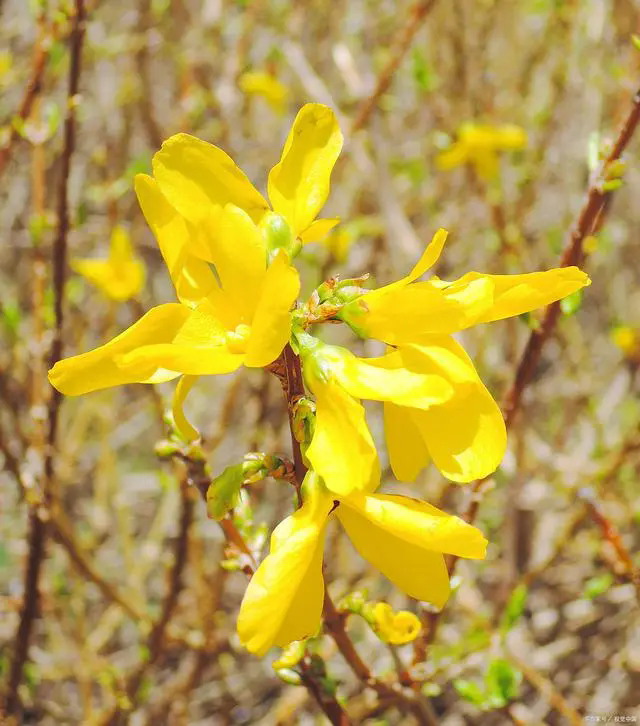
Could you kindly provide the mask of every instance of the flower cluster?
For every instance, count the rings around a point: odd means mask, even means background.
[[[292,261],[303,245],[323,239],[338,220],[316,219],[329,194],[330,174],[341,150],[343,138],[332,110],[310,103],[299,111],[278,162],[270,171],[267,184],[269,203],[223,150],[183,133],[169,138],[153,158],[153,176],[139,175],[134,184],[143,213],[154,233],[176,289],[177,302],[157,306],[113,340],[92,351],[58,362],[50,372],[50,381],[61,393],[76,395],[124,383],[153,383],[178,378],[173,407],[175,424],[187,440],[199,435],[182,413],[183,400],[199,375],[230,373],[241,366],[265,367],[276,361],[288,344],[299,357],[306,387],[316,402],[302,398],[301,446],[308,472],[300,488],[301,506],[274,529],[269,552],[250,581],[238,617],[238,633],[248,649],[256,654],[314,635],[320,627],[324,590],[322,567],[325,530],[332,519],[338,520],[359,553],[406,594],[442,608],[450,592],[444,554],[483,559],[487,543],[480,530],[419,500],[378,491],[381,482],[377,451],[366,422],[362,399],[383,401],[387,447],[393,472],[399,480],[413,481],[430,459],[449,480],[467,482],[496,470],[505,452],[506,434],[502,414],[453,334],[473,325],[503,319],[549,304],[590,283],[586,275],[574,267],[510,276],[469,273],[449,283],[436,277],[419,280],[437,261],[448,235],[440,229],[407,277],[371,291],[362,287],[363,280],[328,281],[313,294],[314,308],[296,303],[301,283]],[[358,358],[345,348],[326,344],[312,334],[319,308],[348,325],[360,337],[385,342],[386,352],[377,358]],[[390,611],[380,607],[378,628],[390,642],[403,636]],[[229,488],[228,476],[213,486],[210,511],[225,515],[217,485]]]

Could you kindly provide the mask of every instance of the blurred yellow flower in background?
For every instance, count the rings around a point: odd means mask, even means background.
[[[611,332],[611,341],[619,348],[626,358],[633,359],[640,359],[640,338],[637,331],[633,328],[627,325],[621,325],[615,327]]]
[[[526,148],[528,141],[527,132],[520,127],[513,125],[494,126],[472,123],[467,123],[458,128],[457,139],[451,146],[436,157],[436,167],[441,170],[449,170],[467,163],[471,164],[482,179],[489,179],[495,177],[498,171],[498,153],[504,151],[516,151]]]
[[[309,471],[303,484],[303,506],[278,524],[272,535],[270,551],[253,576],[243,599],[238,619],[238,633],[243,644],[254,654],[263,655],[274,645],[282,647],[315,634],[320,626],[324,595],[322,568],[325,532],[330,516],[337,516],[359,554],[409,596],[442,607],[450,595],[449,578],[444,553],[474,559],[485,558],[487,542],[479,530],[455,516],[449,515],[426,503],[398,495],[353,493],[340,498],[326,489],[316,472]],[[389,622],[388,617],[382,624],[382,633],[390,638],[400,637],[392,630],[401,623]],[[405,628],[405,635],[412,630]]]
[[[146,275],[146,270],[143,262],[135,254],[129,233],[123,226],[116,226],[112,232],[109,255],[108,259],[76,259],[71,261],[71,268],[86,279],[108,297],[116,302],[123,302],[139,294],[144,286]]]
[[[243,92],[249,95],[258,96],[264,98],[272,109],[281,116],[285,112],[290,93],[289,89],[280,81],[274,76],[264,71],[253,70],[245,72],[241,75],[238,81],[238,85]]]

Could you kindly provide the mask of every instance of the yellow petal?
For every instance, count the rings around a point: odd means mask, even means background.
[[[314,436],[306,454],[314,469],[323,478],[328,490],[344,497],[353,491],[373,491],[379,484],[379,467],[376,449],[366,423],[364,408],[337,384],[330,382],[317,384],[313,389],[316,399],[316,419]]]
[[[479,149],[470,153],[470,160],[473,164],[477,174],[481,179],[488,180],[494,179],[498,175],[499,169],[499,158],[497,153],[493,148],[487,149]]]
[[[359,553],[407,595],[442,608],[449,595],[449,577],[442,552],[449,553],[465,557],[484,558],[487,543],[480,531],[456,517],[450,516],[425,503],[398,496],[354,494],[340,503],[336,513]]]
[[[435,160],[436,166],[439,170],[446,171],[450,170],[467,162],[468,158],[468,152],[466,147],[462,144],[458,142],[455,143],[449,148],[437,155]]]
[[[361,520],[365,520],[369,529],[369,535],[374,545],[377,534],[387,533],[405,542],[431,551],[474,559],[484,559],[486,552],[487,541],[480,530],[454,515],[450,515],[428,503],[400,495],[361,493],[355,492],[348,497],[342,498],[336,512],[350,534],[351,523],[361,524]]]
[[[193,386],[198,379],[198,376],[189,376],[183,375],[179,380],[174,393],[172,405],[172,413],[175,425],[182,436],[188,441],[193,441],[199,438],[199,432],[190,423],[185,416],[183,408],[186,397]]]
[[[228,204],[202,222],[200,228],[207,240],[209,247],[207,259],[214,264],[224,295],[230,305],[236,309],[236,323],[249,323],[256,307],[256,294],[263,282],[267,267],[266,249],[262,235],[247,213],[234,205]]]
[[[158,371],[159,366],[141,372],[137,370],[122,371],[115,363],[115,357],[157,341],[169,341],[174,337],[189,315],[189,309],[182,305],[173,303],[154,307],[133,325],[111,341],[92,351],[60,361],[49,371],[49,380],[54,387],[66,395],[77,395],[126,383],[149,381]],[[169,380],[180,374],[167,370],[153,381]]]
[[[255,315],[251,323],[251,333],[248,341],[245,365],[252,367],[263,367],[277,358],[289,340],[291,332],[292,306],[299,292],[300,284],[297,270],[290,265],[286,252],[280,251],[268,269],[257,299]]]
[[[134,253],[131,239],[127,230],[120,225],[116,225],[113,230],[110,243],[110,260],[115,264],[124,264],[134,260]]]
[[[399,611],[394,613],[390,605],[380,602],[374,606],[372,614],[374,628],[379,637],[385,642],[395,645],[400,645],[408,643],[416,639],[422,630],[422,625],[419,619],[415,614],[408,611]]]
[[[262,96],[269,104],[276,113],[283,113],[289,94],[289,89],[275,77],[265,72],[259,71],[247,71],[238,78],[238,86],[247,94]]]
[[[493,292],[492,304],[484,310],[479,310],[474,314],[470,314],[466,325],[494,321],[518,315],[550,304],[590,284],[589,276],[574,266],[518,275],[486,275],[475,272],[470,272],[450,284],[444,292],[449,296],[462,295],[474,284],[481,280],[487,280],[492,284]]]
[[[338,382],[354,397],[381,401],[390,401],[400,405],[422,408],[426,408],[443,402],[451,398],[454,392],[450,381],[431,365],[424,368],[420,365],[421,359],[415,358],[417,365],[411,367],[410,362],[404,360],[400,352],[391,352],[379,358],[360,359],[345,351],[345,355],[332,369]],[[335,346],[326,346],[329,350]]]
[[[270,551],[251,579],[242,602],[237,624],[237,628],[240,639],[250,652],[262,656],[273,646],[285,647],[295,640],[300,640],[315,634],[320,626],[324,594],[324,586],[322,574],[322,561],[327,518],[332,506],[331,498],[319,494],[319,500],[306,501],[301,508],[281,522],[273,532]]]
[[[506,429],[500,409],[478,376],[471,361],[462,348],[453,339],[442,337],[435,338],[432,344],[424,346],[411,346],[403,350],[403,355],[423,357],[424,365],[433,365],[449,376],[457,394],[450,400],[427,410],[407,409],[419,430],[434,463],[445,476],[456,482],[466,482],[489,475],[499,466],[506,450]]]
[[[311,223],[299,236],[303,245],[309,244],[322,241],[333,228],[340,223],[340,218],[331,218],[329,219],[318,219]]]
[[[275,212],[286,218],[295,237],[307,229],[324,205],[329,193],[331,172],[342,148],[343,138],[335,115],[331,109],[320,104],[313,103],[304,106],[297,115],[285,144],[280,161],[270,171],[268,181],[268,193]]]
[[[135,178],[135,189],[143,214],[156,239],[174,285],[178,299],[187,304],[194,305],[218,286],[214,275],[208,264],[188,251],[190,242],[189,233],[184,220],[167,201],[160,191],[156,181],[148,175],[138,174]]]
[[[426,467],[429,462],[429,454],[419,429],[414,422],[409,409],[390,403],[384,403],[384,420],[385,436],[389,460],[394,475],[399,481],[408,482],[413,482],[421,470]]]
[[[176,210],[192,223],[198,223],[210,214],[212,206],[230,203],[245,210],[256,223],[268,208],[267,202],[228,155],[220,149],[206,142],[184,133],[179,133],[167,139],[153,158],[153,173],[162,193]]]

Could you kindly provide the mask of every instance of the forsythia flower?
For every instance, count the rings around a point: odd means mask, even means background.
[[[164,142],[160,151],[154,155],[152,165],[154,178],[162,194],[188,224],[206,228],[212,218],[212,206],[218,208],[230,203],[244,210],[254,222],[263,228],[272,248],[283,247],[295,252],[298,245],[320,240],[338,223],[337,219],[316,219],[328,196],[331,172],[342,148],[343,137],[333,111],[320,104],[307,104],[298,113],[285,143],[280,161],[271,169],[268,178],[268,194],[274,213],[269,213],[269,204],[227,154],[217,147],[184,133],[176,134]],[[211,262],[209,245],[200,243],[197,233],[193,235],[188,249],[195,255]]]
[[[136,179],[136,189],[143,212],[155,234],[174,283],[179,301],[154,307],[132,326],[108,343],[90,352],[58,362],[49,373],[49,380],[62,394],[75,395],[130,382],[152,383],[170,380],[182,374],[174,402],[175,421],[188,439],[198,436],[182,416],[181,405],[188,391],[198,375],[229,373],[241,366],[262,367],[276,359],[289,339],[291,327],[291,307],[299,292],[299,278],[296,270],[290,266],[287,253],[281,250],[268,268],[265,238],[246,213],[231,203],[220,209],[214,226],[208,226],[211,253],[220,282],[207,264],[190,253],[191,231],[184,220],[168,202],[153,179],[140,174]]]
[[[453,398],[458,381],[443,365],[406,366],[398,365],[394,352],[379,358],[359,359],[349,351],[337,346],[327,345],[307,334],[296,332],[295,336],[303,366],[303,373],[306,383],[316,397],[316,418],[313,436],[305,454],[315,470],[323,479],[328,489],[336,494],[345,496],[354,491],[373,491],[378,487],[380,474],[376,449],[366,424],[364,408],[356,399],[361,398],[388,402],[424,410]]]
[[[468,163],[472,164],[479,176],[485,179],[489,179],[495,176],[498,170],[498,152],[505,150],[519,150],[525,148],[527,144],[527,135],[525,130],[515,125],[494,126],[468,123],[461,126],[458,131],[457,139],[450,148],[440,153],[436,159],[436,166],[442,170],[449,170],[457,166]]]
[[[122,226],[115,226],[111,236],[109,256],[107,260],[97,259],[76,259],[71,262],[72,269],[98,288],[108,297],[118,302],[123,302],[137,295],[144,286],[145,278],[145,267],[142,261],[135,256],[129,233]]]
[[[379,602],[374,605],[366,616],[380,639],[387,643],[394,645],[400,645],[408,643],[416,639],[420,633],[422,627],[419,619],[415,614],[408,611],[401,611],[394,613],[390,605],[386,603]]]
[[[241,640],[251,652],[262,655],[273,645],[283,646],[315,634],[320,625],[324,594],[322,567],[325,531],[330,517],[337,517],[360,554],[409,596],[442,607],[450,595],[449,579],[444,553],[475,559],[484,559],[487,542],[480,531],[457,517],[449,515],[428,504],[402,496],[386,494],[356,493],[343,497],[328,492],[315,472],[309,471],[303,484],[303,506],[280,523],[272,533],[270,553],[260,565],[250,582],[242,602],[238,620],[238,632]]]
[[[247,71],[240,76],[238,83],[241,90],[249,95],[254,95],[263,97],[275,112],[279,114],[284,113],[289,95],[289,90],[285,85],[272,75],[263,71]]]
[[[386,358],[386,365],[424,375],[438,374],[448,379],[454,390],[450,397],[423,410],[390,400],[385,403],[385,429],[391,465],[396,477],[405,481],[412,481],[431,458],[445,476],[455,481],[464,482],[488,475],[500,464],[506,448],[506,433],[500,410],[480,380],[471,361],[451,334],[476,324],[508,318],[547,305],[589,284],[588,276],[574,266],[520,275],[488,275],[472,272],[450,283],[434,278],[424,282],[415,281],[437,262],[447,236],[447,231],[440,229],[418,263],[406,278],[367,293],[347,303],[337,315],[362,337],[379,339],[397,348]]]

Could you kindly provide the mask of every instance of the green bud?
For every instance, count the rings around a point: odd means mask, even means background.
[[[262,231],[266,244],[269,262],[273,260],[280,249],[284,249],[292,259],[301,249],[301,243],[293,237],[291,230],[285,218],[272,212],[267,212],[260,222],[259,226]]]
[[[218,520],[223,519],[227,512],[236,506],[241,488],[244,482],[245,477],[242,463],[227,467],[218,477],[213,480],[207,491],[207,512],[209,517]]]
[[[285,683],[289,685],[297,686],[302,684],[301,675],[296,671],[292,669],[286,668],[282,668],[275,671],[277,676]]]

